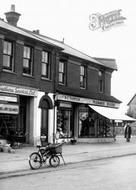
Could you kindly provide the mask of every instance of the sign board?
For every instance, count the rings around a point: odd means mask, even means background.
[[[99,100],[84,98],[73,96],[65,95],[61,94],[57,94],[59,95],[56,95],[56,100],[61,100],[73,102],[88,104],[93,105],[108,107],[119,108],[119,104],[115,103],[116,102],[111,102]]]
[[[17,102],[17,95],[12,96],[10,95],[4,94],[0,94],[0,101],[13,102]]]
[[[19,112],[19,105],[9,104],[0,104],[0,113],[11,114],[18,114]]]
[[[67,108],[72,108],[72,104],[69,102],[60,102],[60,107]]]
[[[10,85],[2,83],[0,83],[0,92],[9,93],[22,95],[29,96],[37,96],[38,91],[35,89],[26,87],[18,86]]]

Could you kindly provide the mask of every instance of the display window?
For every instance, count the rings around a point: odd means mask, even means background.
[[[79,138],[87,138],[108,137],[112,137],[114,132],[113,122],[99,114],[92,109],[85,105],[80,105],[79,108],[79,123],[78,134]]]
[[[59,138],[69,138],[73,137],[73,130],[74,132],[73,125],[73,118],[72,109],[67,109],[61,108],[63,109],[58,109],[57,114],[57,131],[59,134]]]

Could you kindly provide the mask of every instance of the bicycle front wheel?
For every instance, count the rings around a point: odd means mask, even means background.
[[[34,169],[39,169],[41,167],[42,163],[41,156],[36,152],[32,153],[29,157],[29,164],[31,168],[31,169],[36,170]]]
[[[59,156],[55,155],[52,155],[49,160],[49,163],[51,167],[56,167],[60,164],[60,160]]]

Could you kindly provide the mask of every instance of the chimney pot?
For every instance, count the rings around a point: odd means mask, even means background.
[[[11,11],[14,12],[15,12],[15,5],[13,3],[11,6]]]
[[[34,33],[39,34],[40,34],[40,30],[38,28],[37,30],[33,30]]]
[[[20,15],[19,13],[15,12],[15,5],[11,5],[11,11],[10,11],[6,13],[5,12],[6,18],[8,23],[12,25],[17,26],[17,23],[19,19]]]

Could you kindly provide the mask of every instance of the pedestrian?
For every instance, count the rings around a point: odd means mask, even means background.
[[[131,134],[132,132],[131,127],[128,123],[127,126],[125,128],[125,137],[127,142],[130,142]]]
[[[62,142],[62,138],[64,138],[64,134],[63,133],[62,128],[58,127],[57,129],[56,136],[56,142],[58,143]]]

